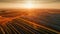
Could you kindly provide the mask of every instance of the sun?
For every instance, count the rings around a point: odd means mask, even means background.
[[[32,1],[28,1],[23,4],[23,8],[25,8],[29,9],[34,8],[34,3]]]
[[[33,8],[33,4],[31,3],[27,3],[23,6],[26,8]]]
[[[27,0],[21,3],[19,3],[15,6],[22,9],[34,9],[39,8],[39,4],[37,3],[36,2],[36,1],[31,0]]]

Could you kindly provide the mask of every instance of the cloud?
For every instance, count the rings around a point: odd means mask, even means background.
[[[60,0],[35,0],[41,3],[59,3],[60,1]]]
[[[13,2],[22,1],[24,0],[0,0],[0,2]]]
[[[32,0],[33,1],[45,2],[60,2],[60,0]],[[12,2],[23,1],[28,1],[26,0],[0,0],[0,2]],[[31,1],[29,0],[27,0],[29,1]]]

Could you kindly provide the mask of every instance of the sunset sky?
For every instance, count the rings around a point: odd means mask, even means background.
[[[56,9],[60,9],[60,0],[0,0],[0,8],[51,8]]]

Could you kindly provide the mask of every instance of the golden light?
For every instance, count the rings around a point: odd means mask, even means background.
[[[31,3],[26,3],[24,6],[24,8],[33,8],[33,4]]]
[[[31,1],[33,0],[29,0],[24,3],[23,4],[23,8],[25,8],[30,9],[35,7],[34,2]]]

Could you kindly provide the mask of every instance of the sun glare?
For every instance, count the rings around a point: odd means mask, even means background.
[[[33,4],[31,3],[27,3],[23,6],[26,8],[33,8]]]
[[[28,1],[27,1],[23,4],[23,8],[29,8],[27,9],[34,8],[34,2],[33,4],[32,0]]]

